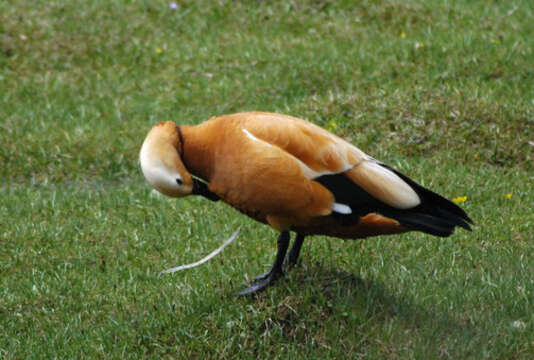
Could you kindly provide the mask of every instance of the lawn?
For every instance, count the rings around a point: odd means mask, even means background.
[[[0,358],[175,358],[228,359],[243,358],[532,359],[534,355],[534,36],[534,3],[528,0],[511,2],[458,0],[266,1],[177,1],[176,6],[160,0],[39,1],[0,1]],[[177,200],[155,195],[142,177],[137,158],[143,138],[155,122],[165,120],[194,125],[215,115],[248,110],[276,111],[305,118],[351,141],[360,148],[448,198],[467,197],[461,205],[476,222],[472,232],[460,230],[445,240],[418,233],[347,241],[317,236],[304,243],[301,265],[256,298],[231,296],[271,265],[276,249],[276,233],[225,205],[193,197]],[[243,229],[233,244],[204,266],[159,278],[160,270],[198,260],[215,249],[239,227]]]

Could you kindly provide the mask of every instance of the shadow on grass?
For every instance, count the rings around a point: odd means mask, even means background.
[[[421,305],[417,300],[407,296],[394,294],[393,290],[373,279],[363,279],[350,272],[324,267],[321,263],[295,268],[289,274],[289,280],[285,284],[292,295],[283,300],[289,306],[294,308],[295,312],[277,310],[271,317],[272,321],[281,325],[289,335],[295,333],[295,329],[307,328],[313,332],[323,332],[324,338],[333,341],[346,342],[352,345],[355,341],[359,343],[359,347],[375,346],[386,339],[397,346],[409,349],[412,354],[429,351],[436,357],[451,355],[473,356],[473,349],[477,349],[485,337],[482,330],[477,328],[459,314],[443,312],[435,309],[440,306],[431,304]]]

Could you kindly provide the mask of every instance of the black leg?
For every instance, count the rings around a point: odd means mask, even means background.
[[[284,270],[289,270],[297,264],[300,252],[305,236],[304,234],[297,233],[292,247],[291,247],[284,265]],[[262,280],[266,278],[270,275],[271,271],[263,274],[256,277],[255,280]]]
[[[286,266],[286,269],[289,269],[295,266],[297,263],[300,252],[305,236],[305,235],[298,233],[297,234],[294,243],[288,255]]]
[[[281,276],[283,273],[282,267],[285,257],[289,243],[290,236],[289,235],[289,231],[283,231],[280,235],[277,241],[278,249],[274,263],[271,269],[268,273],[258,277],[260,279],[254,282],[248,287],[243,290],[238,292],[234,294],[239,296],[253,294],[264,289]]]

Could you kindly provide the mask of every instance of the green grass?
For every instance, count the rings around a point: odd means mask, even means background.
[[[30,1],[0,1],[0,358],[308,358],[531,359],[534,355],[534,145],[534,84],[534,6],[532,2],[418,0],[342,1],[181,1],[174,12],[165,1]],[[472,234],[461,230],[446,240],[416,233],[352,241],[315,237],[304,244],[301,266],[257,298],[236,298],[230,295],[269,267],[275,252],[275,232],[246,218],[225,205],[194,198],[173,200],[153,195],[140,172],[136,158],[145,134],[156,121],[169,120],[192,125],[219,114],[256,109],[286,113],[306,118],[346,138],[370,154],[394,166],[447,197],[468,196],[463,205],[476,223]],[[157,279],[160,270],[199,259],[220,245],[240,225],[243,229],[237,240],[220,255],[202,267]]]

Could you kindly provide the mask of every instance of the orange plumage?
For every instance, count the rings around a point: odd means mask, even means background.
[[[171,122],[159,123],[149,132],[140,153],[141,166],[146,179],[157,189],[167,195],[177,197],[193,194],[202,195],[213,200],[220,199],[256,220],[266,223],[282,233],[279,239],[279,251],[272,270],[239,294],[249,294],[264,288],[280,275],[289,239],[289,231],[295,231],[299,236],[288,257],[293,264],[296,260],[305,235],[319,234],[347,238],[358,238],[417,230],[440,236],[449,236],[457,225],[469,229],[470,218],[458,206],[412,181],[404,175],[372,158],[359,149],[325,130],[304,120],[284,115],[270,113],[250,112],[216,117],[196,126],[178,126]]]

